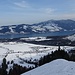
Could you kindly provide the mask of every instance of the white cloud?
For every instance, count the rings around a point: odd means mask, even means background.
[[[40,13],[47,14],[49,15],[54,13],[56,10],[57,9],[49,8],[41,8],[37,9],[34,10],[36,10]]]
[[[50,14],[54,12],[56,10],[51,8],[46,8],[45,11],[45,13]]]
[[[22,1],[20,2],[14,2],[14,5],[19,6],[17,7],[25,8],[29,7],[29,5],[26,1]]]

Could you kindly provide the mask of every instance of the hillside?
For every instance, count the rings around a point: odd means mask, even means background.
[[[20,75],[75,75],[75,62],[71,62],[63,59],[58,59],[56,60],[55,60],[40,67],[34,69],[30,71]]]
[[[38,60],[45,55],[47,55],[47,54],[52,52],[53,51],[57,50],[58,48],[58,46],[53,46],[39,45],[31,44],[27,43],[23,43],[11,42],[7,42],[3,43],[0,43],[0,66],[2,63],[3,58],[6,58],[7,62],[9,61],[10,62],[13,60],[15,65],[16,64],[17,64],[24,67],[25,65],[27,67],[32,66],[30,67],[35,66],[34,64],[30,64],[25,62],[25,60],[29,60],[27,61],[32,60],[30,61],[35,62],[35,60]],[[61,46],[61,49],[66,49],[64,50],[68,51],[74,48],[75,47],[66,46],[62,47],[64,46]],[[9,68],[7,69],[10,69],[13,65],[10,63],[9,64]]]
[[[75,41],[75,34],[74,34],[72,35],[71,35],[65,38],[66,39],[73,41]]]
[[[75,21],[71,20],[50,20],[46,21],[34,24],[31,25],[27,24],[11,25],[7,26],[9,25],[5,26],[0,26],[0,34],[6,33],[7,34],[12,33],[16,34],[17,33],[29,34],[34,33],[45,33],[52,32],[65,31],[75,31]]]

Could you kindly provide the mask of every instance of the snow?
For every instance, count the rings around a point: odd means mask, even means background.
[[[15,63],[19,65],[28,67],[31,66],[31,67],[35,65],[34,64],[30,64],[23,61],[24,60],[28,60],[33,59],[30,61],[34,61],[36,58],[38,60],[45,55],[47,55],[47,54],[52,52],[50,51],[52,51],[58,48],[58,47],[55,46],[55,47],[50,46],[52,47],[48,46],[38,45],[26,43],[21,43],[11,42],[8,42],[4,43],[0,43],[0,51],[1,49],[0,54],[0,66],[2,62],[2,60],[5,56],[6,58],[6,60],[10,62],[13,60],[14,62]],[[6,70],[10,71],[9,70],[12,65],[10,63],[9,66],[10,64],[9,69]],[[21,57],[23,60],[20,60]]]
[[[13,59],[13,62],[24,67],[25,65],[27,67],[32,66],[30,67],[35,66],[34,64],[30,64],[23,61],[24,60],[28,60],[34,61],[37,60],[37,61],[42,57],[45,55],[47,55],[47,54],[52,52],[53,51],[57,50],[58,48],[58,46],[53,46],[39,45],[31,44],[27,43],[23,43],[11,42],[8,42],[4,43],[0,43],[0,66],[2,62],[3,57],[4,58],[5,57],[7,61],[11,62]],[[61,46],[61,49],[66,49],[64,50],[68,51],[74,48],[75,47],[65,46]],[[14,65],[10,64],[9,63],[9,68],[6,70],[10,71],[8,70]],[[44,37],[43,39],[45,39]],[[22,60],[20,59],[24,59]]]
[[[27,38],[21,38],[20,40],[32,41],[42,41],[49,40],[53,40],[51,38],[47,39],[46,37],[31,37]]]
[[[37,25],[39,26],[36,25],[31,27],[32,29],[32,31],[36,32],[40,31],[45,32],[46,30],[46,29],[50,31],[50,32],[59,31],[63,29],[60,27],[58,27],[58,25],[53,23],[49,23],[49,24],[44,25],[42,24]]]
[[[14,63],[19,65],[23,67],[30,67],[31,66],[35,67],[35,65],[27,63],[19,59],[17,60],[18,61],[14,60]]]
[[[0,27],[0,31],[1,30],[4,28]]]
[[[6,55],[6,59],[9,61],[13,60],[17,60],[19,56],[20,57],[24,59],[31,59],[32,57],[32,60],[41,58],[42,56],[47,55],[47,54],[52,52],[53,51],[57,50],[58,48],[58,46],[52,46],[38,45],[26,43],[19,43],[13,42],[10,42],[6,43],[0,43],[0,59],[1,61],[3,55],[3,59]],[[64,50],[68,51],[74,48],[75,47],[65,46],[61,46],[61,49],[66,49]]]
[[[22,33],[24,33],[24,31],[19,32]]]
[[[11,31],[11,33],[14,33],[14,29],[13,31],[12,27],[9,27],[9,28]]]
[[[30,52],[31,48],[27,46],[29,45],[25,43],[21,44],[23,43],[16,43],[14,44],[8,43],[6,44],[0,44],[0,46],[2,46],[9,49],[10,50],[14,51],[15,52],[22,51],[20,52],[28,51],[29,50]],[[26,45],[26,46],[25,47],[25,45]]]
[[[75,75],[75,62],[68,61],[63,59],[58,59],[56,60],[55,60],[42,66],[36,68],[23,74],[20,75]]]
[[[0,46],[0,60],[2,60],[4,58],[8,51],[8,49],[4,47]]]
[[[69,36],[64,39],[68,39],[72,41],[75,41],[75,34],[70,36]]]
[[[36,32],[39,31],[44,31],[42,32],[46,31],[45,28],[41,27],[41,25],[37,26],[32,26],[32,31]]]
[[[46,24],[48,25],[44,26],[45,28],[52,32],[56,31],[60,31],[62,28],[57,26],[57,24],[56,24],[50,23],[52,24]]]
[[[7,72],[9,72],[10,69],[13,69],[12,65],[13,67],[13,64],[8,64]]]
[[[23,27],[26,31],[27,27],[25,24]]]

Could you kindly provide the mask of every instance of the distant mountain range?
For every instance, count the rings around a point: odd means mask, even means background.
[[[9,26],[0,26],[0,34],[4,34],[4,33],[6,34],[15,33],[13,34],[18,33],[31,34],[32,33],[42,33],[51,32],[64,31],[75,31],[75,21],[71,20],[49,20],[47,21],[46,21],[34,24],[31,25],[27,24],[11,25]]]

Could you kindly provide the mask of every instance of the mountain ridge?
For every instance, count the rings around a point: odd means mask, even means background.
[[[69,20],[50,20],[38,23],[32,24],[20,24],[16,25],[4,26],[0,26],[0,33],[2,34],[15,33],[22,33],[26,34],[37,33],[42,33],[53,32],[66,31],[75,31],[75,21],[73,20],[67,19]]]

